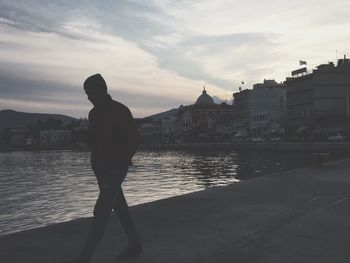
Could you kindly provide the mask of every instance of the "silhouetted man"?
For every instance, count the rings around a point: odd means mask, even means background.
[[[122,104],[113,100],[107,92],[107,87],[105,82],[100,74],[95,74],[86,79],[84,83],[84,89],[89,99],[95,107],[89,112],[89,143],[91,147],[91,165],[97,179],[100,193],[95,205],[94,212],[93,224],[84,248],[78,258],[71,263],[86,263],[90,261],[97,246],[102,237],[112,210],[118,215],[121,224],[127,235],[129,244],[123,252],[117,256],[117,259],[126,259],[138,256],[142,253],[142,246],[121,187],[122,183],[126,177],[128,168],[131,164],[131,160],[137,148],[137,129],[130,110]]]

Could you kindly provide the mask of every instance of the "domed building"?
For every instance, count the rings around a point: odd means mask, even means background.
[[[191,105],[186,107],[179,113],[181,121],[183,133],[188,134],[203,136],[204,140],[211,141],[210,135],[217,133],[226,134],[230,133],[232,122],[233,110],[232,106],[225,103],[217,104],[214,102],[213,98],[209,95],[204,87],[201,95],[197,99],[195,103]]]
[[[205,89],[205,85],[202,92],[202,93],[197,99],[195,105],[213,105],[215,104],[214,101],[210,95],[208,95]]]

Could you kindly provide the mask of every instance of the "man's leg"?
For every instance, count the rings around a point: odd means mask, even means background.
[[[90,261],[96,248],[100,241],[103,235],[108,222],[113,205],[113,201],[115,200],[116,192],[115,185],[107,183],[103,182],[99,183],[100,189],[100,193],[95,205],[94,211],[94,215],[93,224],[86,242],[81,254],[79,258],[84,263]]]
[[[121,186],[119,186],[117,191],[115,200],[113,208],[114,208],[114,211],[118,217],[123,228],[127,236],[129,244],[132,247],[141,246],[141,243],[136,229],[135,224],[130,213],[128,205],[122,190]]]

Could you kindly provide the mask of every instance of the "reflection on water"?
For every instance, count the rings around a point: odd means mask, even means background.
[[[0,235],[20,231],[26,229],[88,216],[92,216],[92,210],[98,191],[93,173],[90,168],[88,152],[62,151],[44,151],[40,152],[20,152],[0,153]],[[205,189],[214,186],[223,186],[246,179],[284,169],[288,169],[309,164],[310,160],[309,155],[295,154],[268,153],[209,151],[200,152],[196,151],[143,151],[137,153],[134,159],[134,165],[130,170],[123,187],[130,205],[134,205]]]

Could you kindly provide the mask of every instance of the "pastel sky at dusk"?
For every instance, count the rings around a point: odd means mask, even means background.
[[[104,77],[113,98],[129,106],[135,117],[143,117],[183,105],[194,103],[201,93],[204,83],[210,95],[230,100],[233,92],[238,90],[241,81],[245,81],[244,88],[251,88],[253,84],[268,79],[284,80],[291,72],[299,67],[299,60],[306,60],[310,69],[320,64],[335,60],[345,54],[350,55],[350,0],[344,0],[265,0],[247,0],[243,1],[227,0],[145,0],[141,1],[111,0],[62,1],[24,0],[0,1],[0,109],[11,109],[28,112],[57,113],[84,118],[91,107],[82,88],[82,83],[90,74],[101,73]]]

